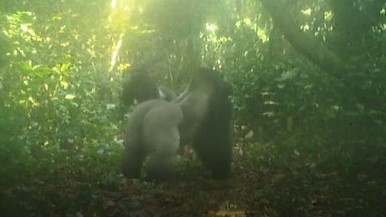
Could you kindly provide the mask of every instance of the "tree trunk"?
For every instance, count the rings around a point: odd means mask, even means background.
[[[312,62],[331,75],[340,79],[346,68],[343,64],[340,58],[333,52],[323,45],[323,44],[310,34],[302,31],[300,29],[293,20],[287,11],[282,9],[282,5],[275,0],[259,0],[263,5],[270,13],[274,22],[279,28],[281,32],[289,43],[293,46],[293,48],[310,60]]]

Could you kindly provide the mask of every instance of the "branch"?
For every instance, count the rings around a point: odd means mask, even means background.
[[[274,23],[278,26],[280,30],[286,39],[293,47],[296,50],[322,69],[326,72],[337,78],[341,78],[340,74],[346,70],[345,66],[342,63],[341,59],[333,52],[326,47],[310,34],[302,31],[299,28],[286,10],[283,10],[283,6],[276,0],[259,0],[263,5],[270,13]]]

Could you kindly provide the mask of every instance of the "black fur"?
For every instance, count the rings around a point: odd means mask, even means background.
[[[231,91],[230,85],[225,83],[220,77],[217,72],[209,70],[205,70],[206,75],[199,75],[206,79],[210,79],[214,88],[209,100],[208,110],[193,140],[193,145],[195,150],[202,161],[212,171],[212,175],[216,178],[228,178],[230,171],[230,165],[232,158],[231,128],[232,106],[229,98]]]
[[[135,69],[130,72],[130,74],[123,84],[122,87],[122,91],[121,100],[123,104],[127,107],[133,104],[135,99],[139,103],[149,100],[153,99],[162,98],[168,101],[170,101],[176,98],[176,94],[171,90],[166,87],[162,86],[158,87],[157,83],[151,79],[149,72],[143,68],[138,68],[140,69]]]

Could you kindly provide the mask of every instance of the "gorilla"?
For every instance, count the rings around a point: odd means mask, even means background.
[[[171,101],[178,96],[171,90],[166,87],[162,86],[158,87],[158,85],[152,80],[148,71],[144,68],[139,68],[131,71],[129,78],[123,83],[122,87],[122,91],[121,100],[126,107],[127,107],[133,104],[135,100],[139,103],[152,99],[161,98],[166,100]]]
[[[154,99],[138,104],[133,110],[131,114],[126,128],[125,145],[125,151],[123,159],[123,172],[126,177],[131,178],[139,178],[143,162],[146,156],[150,155],[147,175],[149,177],[160,178],[164,175],[168,167],[168,162],[177,151],[180,144],[180,137],[178,127],[183,118],[182,110],[177,104],[168,102],[162,99]]]
[[[147,166],[147,177],[151,179],[162,179],[167,175],[171,158],[177,151],[180,145],[191,144],[203,164],[209,168],[214,178],[224,179],[229,176],[232,157],[231,128],[232,105],[229,98],[231,91],[230,85],[223,81],[218,72],[210,69],[201,68],[193,76],[190,83],[184,92],[177,98],[169,102],[163,99],[153,99],[145,101],[137,105],[132,112],[128,121],[124,145],[125,149],[123,156],[123,162],[122,169],[126,178],[139,178],[141,175],[141,170],[144,159],[149,155],[149,162]],[[144,89],[148,86],[140,86],[142,89],[135,90],[137,95],[141,92],[143,99],[151,96],[144,97],[145,93],[151,93]]]

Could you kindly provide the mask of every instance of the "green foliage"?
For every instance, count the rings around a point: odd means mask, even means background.
[[[20,136],[22,132],[21,128],[22,124],[26,119],[22,109],[16,108],[4,107],[2,102],[2,106],[0,108],[0,151],[0,164],[2,165],[0,168],[0,173],[2,177],[0,183],[0,187],[1,189],[23,183],[25,177],[29,174],[27,165],[32,162],[28,150],[23,145],[20,139]]]
[[[234,166],[236,179],[240,178],[247,189],[248,196],[243,195],[238,198],[253,198],[245,204],[253,208],[257,197],[259,201],[272,201],[270,205],[290,211],[295,216],[299,216],[299,205],[305,210],[302,216],[311,216],[318,203],[334,196],[324,198],[325,194],[334,194],[324,188],[326,180],[313,180],[322,177],[332,178],[332,188],[353,189],[351,182],[364,180],[366,188],[373,193],[363,199],[365,189],[354,195],[357,202],[366,199],[368,204],[360,203],[358,207],[367,208],[373,199],[384,193],[375,188],[385,176],[383,170],[386,166],[385,83],[386,56],[385,6],[383,1],[289,1],[278,1],[284,6],[276,10],[287,10],[298,26],[281,28],[271,21],[271,16],[258,1],[189,0],[185,1],[172,0],[62,1],[51,0],[45,1],[2,1],[0,19],[0,151],[0,188],[13,188],[35,208],[45,204],[40,213],[33,211],[33,215],[60,213],[70,216],[96,213],[83,207],[110,207],[103,197],[122,191],[119,169],[124,120],[119,102],[120,86],[124,69],[143,65],[149,68],[158,82],[179,91],[184,88],[194,68],[202,65],[219,69],[233,88],[234,121],[236,152]],[[301,56],[285,38],[286,28],[292,28],[308,34],[341,58],[346,70],[333,77],[319,66],[311,63],[308,56]],[[199,173],[202,168],[197,159],[179,158],[176,162],[177,171],[186,177]],[[252,177],[259,176],[274,180],[283,173],[290,173],[292,181],[281,185],[278,189],[271,189],[273,181],[257,187],[250,183]],[[204,192],[198,196],[204,206],[211,194]],[[347,186],[338,181],[338,174],[349,181]],[[310,55],[324,56],[315,49]],[[142,196],[138,196],[130,203],[137,204]],[[145,195],[152,195],[149,190],[144,192],[132,187]],[[266,216],[288,215],[274,212]],[[111,215],[115,214],[106,208],[105,212]],[[146,182],[138,188],[146,188]],[[131,205],[124,214],[130,213]],[[312,198],[319,194],[318,201]]]
[[[1,158],[3,166],[1,170],[3,186],[20,183],[31,174],[39,173],[51,170],[53,165],[58,162],[58,158],[65,152],[77,153],[73,158],[83,158],[82,155],[97,155],[104,156],[119,152],[115,147],[118,147],[117,129],[120,124],[117,111],[118,107],[118,93],[119,84],[118,75],[108,71],[108,61],[102,51],[107,48],[104,44],[109,36],[99,30],[81,31],[86,26],[91,25],[90,21],[98,23],[98,20],[83,19],[88,22],[82,23],[78,16],[82,11],[71,11],[72,5],[61,5],[69,7],[61,14],[57,11],[64,9],[56,8],[43,16],[39,13],[35,13],[35,7],[31,7],[29,11],[17,11],[1,17],[1,46],[8,48],[2,61],[7,61],[7,64],[2,65],[0,77],[1,119]]]

